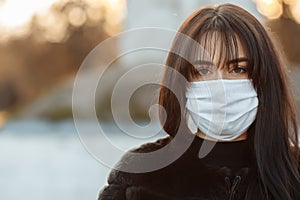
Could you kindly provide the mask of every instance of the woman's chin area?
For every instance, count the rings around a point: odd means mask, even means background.
[[[199,130],[195,133],[196,136],[205,140],[207,140],[217,142],[233,142],[245,140],[247,139],[247,132],[244,133],[238,137],[234,139],[230,140],[223,140],[215,138],[213,138],[203,133]]]

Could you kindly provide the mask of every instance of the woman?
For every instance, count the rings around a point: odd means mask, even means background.
[[[117,199],[133,200],[138,199],[266,199],[300,199],[299,154],[295,106],[289,90],[284,67],[276,50],[264,27],[251,15],[241,8],[230,4],[224,4],[219,6],[201,8],[190,15],[181,26],[174,40],[173,45],[166,61],[166,65],[174,70],[166,70],[162,84],[160,91],[159,103],[164,109],[159,113],[164,129],[170,136],[153,143],[149,143],[131,151],[138,153],[155,151],[168,145],[179,134],[191,139],[191,143],[184,153],[172,163],[159,169],[143,173],[132,173],[119,170],[112,170],[108,180],[109,185],[102,190],[99,197],[100,200]],[[199,148],[205,143],[214,147],[203,157],[199,156]],[[205,52],[199,47],[180,37],[182,33],[197,42],[203,47]],[[125,165],[131,162],[136,158],[124,156],[119,165]],[[189,124],[189,118],[197,128],[196,133],[192,133]],[[184,76],[188,83],[183,83],[180,76]],[[169,149],[180,148],[178,144]]]

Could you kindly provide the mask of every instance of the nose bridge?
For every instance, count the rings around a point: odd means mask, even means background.
[[[217,69],[217,73],[218,79],[227,79],[228,77],[227,68],[224,66],[225,67],[221,66],[223,67],[218,67]]]
[[[228,69],[226,65],[226,61],[225,59],[221,59],[219,57],[217,57],[212,61],[214,61],[215,69],[217,72],[217,79],[224,79],[228,78]],[[220,59],[216,59],[218,58]]]

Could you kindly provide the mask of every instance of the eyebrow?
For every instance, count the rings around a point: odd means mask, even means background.
[[[227,66],[228,65],[235,63],[244,62],[249,62],[249,59],[245,57],[242,57],[238,58],[232,59],[226,62]],[[214,65],[214,63],[210,61],[204,60],[196,60],[194,64],[207,65]]]
[[[239,57],[241,58],[237,58],[227,61],[226,64],[229,65],[234,63],[245,62],[249,62],[249,59],[245,57]]]

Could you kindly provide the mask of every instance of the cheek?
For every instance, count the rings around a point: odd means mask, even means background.
[[[248,73],[243,73],[245,74],[242,74],[238,77],[245,79],[249,79]]]
[[[249,79],[249,77],[248,73],[228,73],[227,76],[228,79]]]

